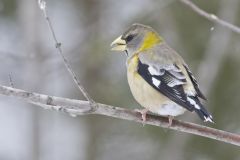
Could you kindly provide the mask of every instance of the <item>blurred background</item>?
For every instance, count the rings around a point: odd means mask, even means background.
[[[239,70],[240,64],[240,35],[232,32],[199,16],[177,0],[151,0],[147,1],[131,0],[123,0],[119,1],[109,0],[47,0],[47,9],[58,39],[62,44],[63,51],[80,80],[91,96],[98,102],[122,107],[135,108],[140,108],[131,95],[127,82],[125,62],[126,58],[124,54],[110,52],[110,43],[134,22],[146,24],[151,26],[161,34],[169,44],[183,56],[198,80],[203,91],[208,98],[206,104],[209,111],[213,114],[216,124],[205,124],[194,114],[187,113],[177,119],[193,122],[236,133],[240,133],[240,92],[240,74]],[[137,160],[156,159],[167,160],[211,160],[215,159],[222,160],[240,160],[240,151],[238,147],[205,138],[178,132],[136,123],[102,116],[93,115],[77,117],[72,117],[66,114],[43,109],[12,98],[0,96],[0,160],[121,160],[126,159]],[[61,58],[56,51],[53,40],[46,22],[38,7],[36,0],[0,0],[0,85],[9,85],[9,74],[11,77],[14,87],[36,92],[57,96],[79,99],[84,99],[63,65]],[[197,5],[207,11],[213,13],[229,22],[240,26],[240,0],[204,0],[200,1],[194,0]]]

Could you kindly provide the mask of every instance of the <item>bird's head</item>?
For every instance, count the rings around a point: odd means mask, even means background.
[[[139,24],[134,24],[129,28],[120,36],[111,43],[111,50],[116,51],[124,51],[131,56],[134,54],[147,49],[151,49],[153,47],[157,44],[161,43],[163,41],[161,37],[157,34],[157,32],[153,30],[154,29],[150,27],[145,25]]]

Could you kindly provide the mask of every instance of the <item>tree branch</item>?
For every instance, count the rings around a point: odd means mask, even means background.
[[[181,2],[190,8],[195,12],[201,16],[206,18],[207,19],[211,21],[219,24],[239,34],[240,34],[240,28],[232,24],[221,19],[214,14],[210,13],[208,13],[200,8],[192,2],[189,0],[180,0]]]
[[[70,74],[74,81],[77,86],[87,100],[95,107],[96,107],[96,103],[94,101],[90,96],[85,89],[81,84],[72,68],[69,63],[67,59],[66,59],[64,55],[61,47],[61,43],[58,41],[54,30],[50,19],[47,13],[46,6],[46,2],[43,0],[37,0],[38,2],[39,7],[43,13],[44,16],[48,25],[50,31],[54,40],[55,44],[55,46],[58,52],[61,57],[66,68]]]
[[[90,105],[88,101],[77,100],[46,95],[37,93],[33,93],[18,89],[10,87],[4,86],[0,86],[0,95],[11,96],[22,99],[30,103],[36,104],[41,107],[46,109],[51,109],[64,112],[74,116],[91,114],[104,115],[109,117],[113,117],[119,119],[123,119],[136,122],[138,123],[142,123],[141,114],[135,111],[118,107],[97,103],[98,107],[94,110],[92,110],[92,105]],[[169,129],[175,130],[196,135],[213,139],[235,145],[240,147],[240,135],[220,130],[215,129],[208,127],[191,123],[181,121],[177,120],[173,120],[172,126],[169,127]],[[160,116],[153,115],[147,114],[147,121],[144,123],[151,125],[166,128],[168,128],[168,118]]]

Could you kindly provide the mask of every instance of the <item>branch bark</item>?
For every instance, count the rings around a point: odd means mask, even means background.
[[[119,119],[123,119],[136,122],[138,123],[142,123],[141,116],[138,112],[131,110],[113,106],[98,103],[96,108],[93,110],[91,104],[87,101],[78,100],[58,97],[41,94],[37,93],[29,92],[23,90],[5,86],[0,86],[0,95],[11,96],[24,100],[30,103],[36,104],[41,107],[47,109],[52,109],[57,111],[61,111],[67,113],[71,115],[82,115],[93,114],[102,115]],[[172,126],[169,127],[169,129],[175,130],[196,135],[213,139],[235,145],[240,147],[240,135],[204,126],[196,124],[181,121],[177,120],[173,120]],[[168,118],[160,116],[153,115],[147,114],[147,120],[145,124],[166,128],[168,128]]]
[[[207,12],[203,10],[196,5],[192,2],[189,0],[180,0],[181,2],[190,8],[195,12],[201,16],[206,18],[207,19],[211,21],[219,24],[239,34],[240,34],[240,28],[232,24],[221,19],[214,14],[210,13]]]

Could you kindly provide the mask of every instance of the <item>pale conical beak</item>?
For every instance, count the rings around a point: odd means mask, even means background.
[[[126,41],[120,38],[123,36],[119,36],[118,38],[114,40],[111,44],[111,50],[116,51],[125,51],[126,49]]]

